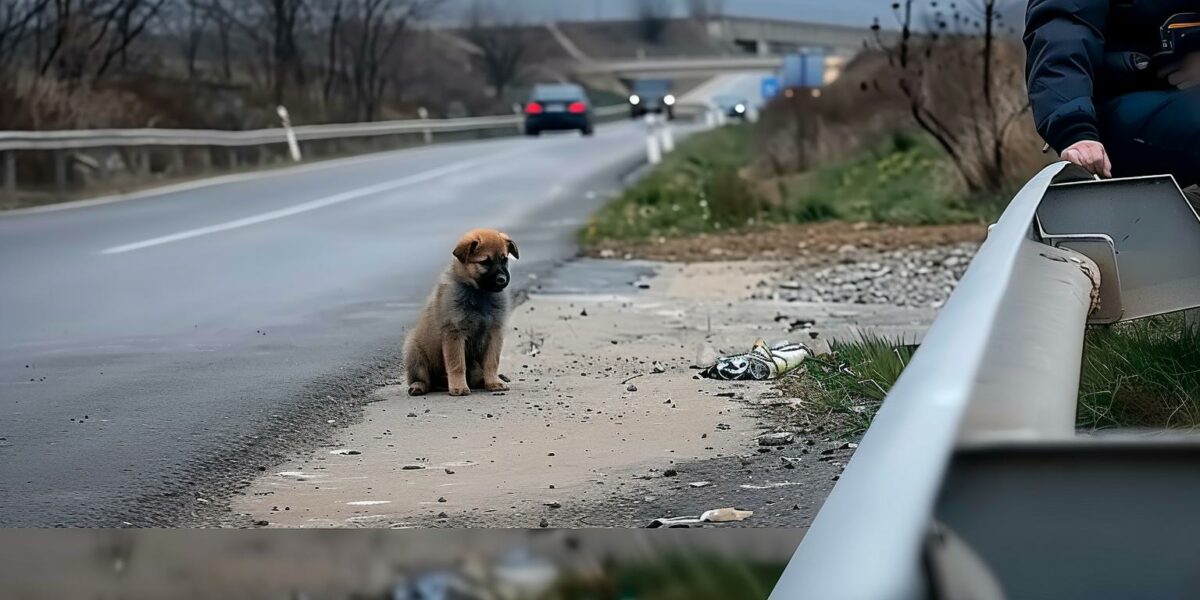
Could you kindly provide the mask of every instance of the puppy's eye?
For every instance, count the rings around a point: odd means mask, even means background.
[[[484,267],[491,267],[494,261],[490,258],[481,260],[479,264]]]

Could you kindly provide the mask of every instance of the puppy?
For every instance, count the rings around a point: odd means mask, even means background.
[[[519,259],[518,248],[508,235],[493,229],[475,229],[465,234],[454,249],[452,263],[443,274],[428,300],[417,323],[406,340],[404,358],[410,395],[417,396],[436,390],[448,390],[451,396],[468,396],[471,388],[501,391],[508,389],[498,374],[504,327],[509,311],[509,301],[504,291],[510,281],[507,256]]]

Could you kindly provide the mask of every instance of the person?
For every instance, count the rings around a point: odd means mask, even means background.
[[[1163,174],[1172,174],[1183,188],[1200,184],[1200,51],[1183,46],[1166,53],[1162,45],[1165,34],[1198,34],[1187,42],[1200,41],[1200,13],[1184,14],[1200,9],[1200,0],[1030,0],[1026,16],[1027,80],[1029,97],[1038,132],[1063,159],[1103,178]],[[1191,188],[1189,195],[1200,199],[1200,190]]]

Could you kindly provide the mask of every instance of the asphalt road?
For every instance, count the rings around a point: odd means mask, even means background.
[[[522,252],[514,276],[525,283],[574,253],[574,235],[588,215],[644,155],[642,126],[624,122],[602,127],[591,140],[572,134],[442,145],[288,169],[119,202],[0,217],[0,526],[139,526],[187,524],[199,497],[241,485],[251,471],[326,433],[329,421],[350,416],[355,398],[393,369],[405,331],[462,232],[473,226],[499,227],[513,235]]]

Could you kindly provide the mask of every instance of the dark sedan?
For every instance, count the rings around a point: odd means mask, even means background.
[[[674,106],[677,98],[671,93],[672,87],[672,82],[668,80],[659,80],[651,79],[634,81],[631,85],[631,94],[629,99],[631,118],[640,118],[647,114],[665,114],[668,119],[674,119]]]
[[[577,130],[587,137],[594,134],[592,103],[586,92],[581,86],[574,84],[542,84],[535,86],[525,107],[525,133],[530,136],[539,136],[543,131],[560,130]]]

